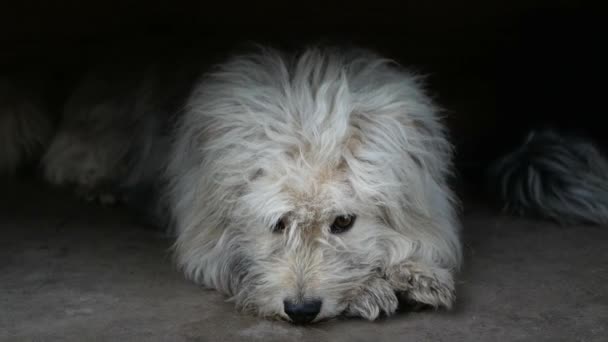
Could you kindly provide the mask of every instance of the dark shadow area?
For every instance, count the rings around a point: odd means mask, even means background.
[[[84,3],[63,1],[53,2],[6,3],[0,6],[0,73],[18,73],[40,82],[57,113],[69,87],[90,64],[111,53],[124,58],[165,58],[169,63],[186,56],[211,64],[248,41],[290,49],[317,42],[360,45],[374,49],[421,73],[428,74],[430,90],[446,110],[453,140],[458,150],[457,162],[462,175],[473,181],[479,177],[479,167],[511,148],[533,127],[550,126],[584,134],[604,144],[601,106],[606,55],[603,42],[605,33],[605,12],[586,3],[575,1],[514,1],[500,4],[477,1],[462,3],[435,0],[429,1],[379,2],[371,4],[306,2],[296,4],[273,1],[262,4],[183,2],[166,3],[93,1]]]

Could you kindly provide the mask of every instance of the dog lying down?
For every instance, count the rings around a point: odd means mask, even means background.
[[[186,68],[176,71],[153,65],[120,69],[94,68],[71,93],[54,134],[47,142],[32,129],[37,121],[48,125],[43,110],[13,111],[7,106],[0,114],[7,131],[16,132],[5,146],[13,146],[11,160],[20,146],[38,145],[38,154],[27,148],[27,157],[39,155],[45,180],[54,185],[72,187],[82,196],[109,201],[118,198],[134,208],[143,209],[156,222],[163,222],[175,237],[174,252],[177,265],[191,281],[227,294],[239,309],[256,315],[299,323],[313,323],[341,315],[358,316],[370,320],[395,313],[400,300],[437,308],[450,308],[455,300],[454,278],[462,260],[455,198],[446,181],[452,169],[452,150],[437,106],[426,94],[420,77],[369,50],[312,47],[290,54],[263,47],[229,59],[198,75]],[[5,161],[6,169],[17,168]]]

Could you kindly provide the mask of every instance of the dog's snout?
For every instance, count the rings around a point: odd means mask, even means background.
[[[312,322],[321,310],[322,302],[320,299],[310,299],[300,302],[296,302],[289,300],[284,300],[284,309],[285,313],[289,316],[292,321],[297,324],[306,324]]]

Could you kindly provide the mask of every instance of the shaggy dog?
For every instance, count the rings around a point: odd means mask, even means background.
[[[297,322],[311,322],[333,317],[343,312],[373,320],[381,313],[392,314],[398,306],[397,291],[410,300],[438,307],[450,307],[454,300],[454,273],[462,259],[452,193],[445,182],[450,170],[451,149],[439,120],[437,109],[423,91],[419,79],[387,60],[367,51],[344,51],[313,48],[295,56],[286,56],[273,51],[265,51],[232,59],[207,76],[196,86],[176,127],[167,169],[169,206],[175,220],[177,261],[189,278],[232,296],[239,307],[266,317],[281,317]]]
[[[461,263],[461,247],[454,197],[446,181],[451,171],[452,150],[436,106],[423,89],[421,78],[368,50],[312,47],[294,55],[266,49],[234,57],[207,72],[190,87],[189,81],[155,67],[111,72],[102,69],[88,76],[67,101],[61,126],[42,160],[45,177],[51,184],[72,184],[88,197],[110,201],[117,192],[128,203],[147,208],[149,213],[167,219],[176,238],[174,248],[177,264],[189,279],[229,295],[240,309],[262,316],[304,323],[320,321],[343,314],[371,319],[395,313],[400,299],[449,309],[455,301],[454,276]],[[155,199],[142,206],[142,198]]]
[[[293,55],[259,47],[254,53],[238,55],[200,75],[198,63],[142,63],[137,57],[122,65],[111,60],[92,69],[66,100],[57,131],[52,137],[55,124],[39,95],[23,81],[0,78],[0,174],[14,174],[21,165],[41,160],[42,174],[50,184],[73,187],[79,196],[108,203],[118,200],[139,211],[152,222],[167,228],[175,235],[174,252],[177,264],[192,281],[227,294],[240,309],[265,317],[283,319],[298,323],[311,323],[344,314],[372,319],[395,312],[400,300],[435,307],[450,308],[455,300],[454,277],[461,263],[461,246],[454,197],[447,183],[452,167],[452,150],[436,106],[423,89],[422,79],[395,63],[367,50],[312,47]],[[489,165],[487,174],[491,191],[510,212],[549,219],[565,224],[608,223],[608,161],[590,141],[546,129],[531,133],[521,145]]]

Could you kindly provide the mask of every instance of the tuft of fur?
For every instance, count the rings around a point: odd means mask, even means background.
[[[515,150],[494,162],[489,171],[489,180],[493,192],[497,194],[504,205],[506,211],[522,215],[529,215],[552,220],[564,224],[608,224],[608,162],[592,143],[576,137],[562,135],[551,129],[530,132],[522,145]]]
[[[0,78],[0,175],[14,175],[20,167],[26,164],[37,162],[52,134],[53,122],[39,94],[18,84],[9,78]]]
[[[421,79],[396,64],[369,51],[312,47],[298,54],[285,54],[269,48],[235,57],[206,74],[194,89],[174,131],[167,172],[169,205],[174,221],[176,240],[174,248],[177,262],[189,279],[229,295],[239,308],[265,317],[289,319],[282,308],[284,300],[301,301],[315,297],[323,302],[317,321],[345,313],[373,320],[383,313],[390,315],[396,310],[396,291],[403,291],[409,299],[438,307],[450,307],[453,301],[453,277],[461,262],[461,249],[454,197],[445,180],[451,171],[452,152],[438,109],[424,91]],[[355,225],[343,234],[331,234],[330,226],[337,215],[357,214]],[[283,233],[273,233],[272,227],[281,219],[286,227]]]

